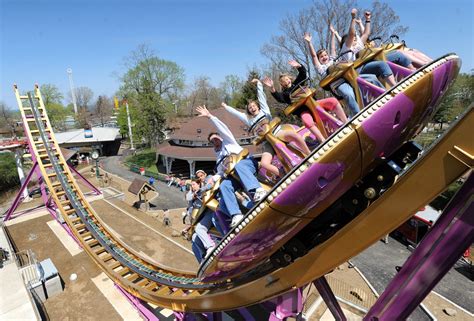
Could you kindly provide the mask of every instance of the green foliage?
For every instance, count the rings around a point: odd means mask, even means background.
[[[257,100],[257,93],[256,84],[252,83],[251,80],[255,78],[259,79],[260,77],[259,73],[254,70],[250,70],[247,78],[247,82],[244,83],[242,87],[241,94],[238,98],[237,103],[236,101],[235,107],[243,109],[245,109],[249,100]]]
[[[462,186],[462,182],[461,181],[457,181],[449,185],[449,186],[446,190],[433,200],[429,205],[438,210],[443,210],[461,187]]]
[[[66,128],[65,123],[66,117],[73,114],[66,108],[60,104],[52,102],[45,106],[52,126],[55,130],[60,130],[58,131],[65,130]]]
[[[439,108],[433,119],[442,125],[444,123],[449,123],[455,119],[459,115],[463,113],[474,101],[474,74],[466,74],[459,74],[454,83],[442,100]]]
[[[164,132],[166,116],[173,108],[172,102],[176,101],[177,93],[184,89],[184,70],[174,62],[161,59],[157,57],[145,46],[140,46],[137,50],[132,52],[128,60],[129,69],[122,78],[122,85],[120,89],[120,96],[126,97],[129,103],[134,141],[141,141],[143,138],[150,146],[162,140],[164,136]],[[119,126],[122,133],[128,133],[126,112],[121,109],[118,119]]]
[[[140,167],[149,168],[153,168],[157,164],[155,163],[156,157],[156,152],[152,149],[148,149],[127,158],[127,162],[130,163],[137,165]]]
[[[0,192],[8,190],[19,185],[20,183],[16,166],[15,158],[13,153],[0,153]]]
[[[44,84],[40,86],[40,89],[42,96],[44,104],[47,106],[53,103],[60,104],[61,104],[61,102],[64,97],[63,95],[55,85],[51,84]]]
[[[242,98],[242,88],[244,84],[242,80],[236,75],[227,75],[224,81],[221,85],[222,94],[226,103],[231,106],[237,106]]]

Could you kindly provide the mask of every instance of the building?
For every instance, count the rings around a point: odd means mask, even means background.
[[[157,151],[157,157],[159,157],[164,167],[167,174],[181,175],[185,177],[193,177],[196,170],[202,169],[208,172],[212,172],[216,161],[215,154],[212,146],[208,140],[208,135],[216,130],[212,123],[205,117],[194,117],[180,126],[171,133],[168,140],[158,146]],[[241,146],[248,149],[257,158],[261,156],[261,147],[252,145],[253,137],[247,131],[247,127],[240,121],[229,113],[223,108],[220,108],[210,111],[216,116],[228,126]]]
[[[81,154],[89,154],[94,150],[98,150],[100,155],[107,156],[117,155],[121,142],[121,136],[118,128],[102,127],[93,127],[87,130],[83,129],[79,129],[65,132],[59,132],[55,133],[56,140],[61,147],[74,150]]]

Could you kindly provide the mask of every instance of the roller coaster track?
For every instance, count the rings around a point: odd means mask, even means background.
[[[253,276],[252,280],[238,279],[207,283],[195,277],[196,275],[163,268],[145,259],[115,238],[98,217],[81,192],[60,151],[50,124],[39,89],[36,85],[34,92],[21,96],[15,85],[15,93],[25,126],[26,132],[45,182],[52,197],[66,222],[87,253],[111,279],[132,294],[146,301],[178,311],[221,311],[249,305],[260,302],[306,284],[319,277],[376,241],[381,236],[374,234],[363,243],[357,244],[358,248],[354,250],[354,238],[369,224],[379,224],[382,217],[384,224],[383,232],[388,233],[399,225],[461,175],[472,168],[474,149],[471,137],[474,115],[472,109],[449,130],[431,149],[427,151],[401,175],[397,182],[369,207],[354,219],[354,223],[341,229],[335,236],[334,241],[324,243],[312,249],[305,255],[286,267]],[[332,261],[331,267],[319,264],[325,260]],[[425,188],[419,189],[421,181]],[[407,194],[417,196],[406,198]]]

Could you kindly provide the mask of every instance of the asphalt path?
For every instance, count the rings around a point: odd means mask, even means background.
[[[159,196],[151,200],[151,203],[156,206],[157,209],[167,209],[184,208],[188,205],[185,200],[185,193],[180,191],[176,186],[169,187],[163,182],[155,180],[154,187],[158,189]],[[130,171],[121,161],[121,156],[112,156],[100,159],[101,167],[106,171],[132,182],[135,178],[147,179],[146,177]]]
[[[388,245],[380,241],[364,251],[357,256],[351,259],[352,263],[357,266],[373,286],[380,295],[396,273],[395,266],[402,266],[411,253],[408,247],[390,236]],[[472,303],[474,300],[474,267],[467,264],[463,264],[459,262],[451,269],[435,287],[433,291],[443,296],[472,313],[473,312]],[[430,320],[426,314],[419,308],[410,315],[410,320]]]

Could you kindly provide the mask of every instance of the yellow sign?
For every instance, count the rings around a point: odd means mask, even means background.
[[[118,97],[114,97],[114,103],[115,109],[119,109],[119,102],[117,98]]]

